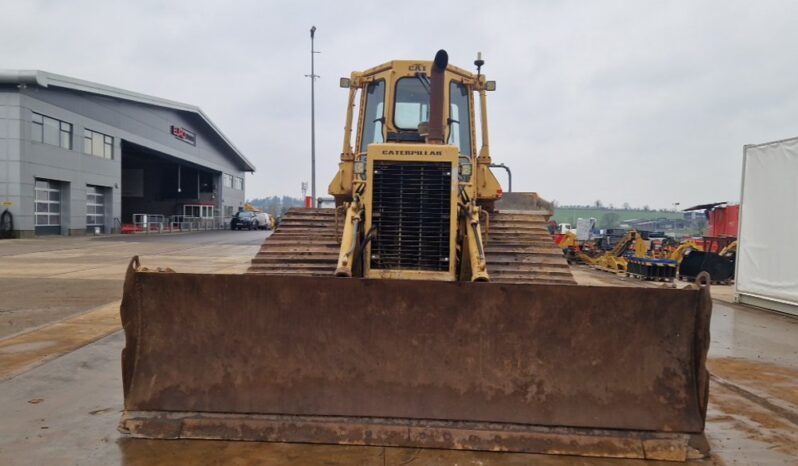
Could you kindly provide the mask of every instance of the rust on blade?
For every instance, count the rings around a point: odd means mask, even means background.
[[[491,423],[318,416],[204,414],[151,412],[127,412],[120,425],[121,430],[135,437],[177,439],[204,439],[368,445],[518,452],[678,461],[685,461],[688,457],[706,453],[695,450],[690,444],[691,438],[687,434],[588,429],[559,428]]]
[[[476,422],[538,426],[701,434],[703,430],[707,396],[705,363],[710,309],[708,289],[655,289],[351,279],[259,275],[213,275],[143,272],[129,268],[121,312],[127,341],[122,357],[126,411],[142,411],[347,417]]]

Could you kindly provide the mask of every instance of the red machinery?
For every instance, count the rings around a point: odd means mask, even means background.
[[[739,205],[729,205],[725,202],[717,203],[694,206],[684,210],[689,211],[703,210],[708,223],[706,233],[703,238],[694,240],[703,247],[703,251],[690,251],[685,254],[679,266],[679,273],[681,277],[692,280],[701,272],[708,272],[713,282],[729,283],[733,278],[736,251],[732,248],[727,249],[736,239],[738,229]]]
[[[694,206],[683,210],[687,212],[692,211],[703,210],[708,223],[705,235],[702,240],[695,241],[702,245],[705,251],[718,252],[736,240],[738,228],[739,210],[739,204],[730,205],[726,202],[719,202]]]
[[[739,204],[733,205],[718,206],[712,209],[708,213],[708,225],[707,236],[715,236],[720,237],[725,236],[736,237],[738,230]]]

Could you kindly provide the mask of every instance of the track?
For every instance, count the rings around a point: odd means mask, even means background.
[[[577,284],[560,249],[556,246],[548,232],[546,220],[543,215],[518,211],[511,212],[497,212],[490,215],[487,231],[487,236],[483,225],[483,238],[486,244],[485,249],[488,272],[492,283]]]
[[[553,242],[548,232],[545,217],[538,214],[514,212],[510,213],[495,213],[491,215],[485,250],[489,274],[492,282],[505,283],[576,284],[568,266],[560,251]],[[337,263],[339,248],[336,233],[334,209],[291,209],[284,216],[275,233],[265,240],[247,272],[264,274],[316,276],[333,274]]]
[[[337,264],[339,249],[335,226],[335,209],[289,209],[274,233],[264,241],[259,251],[253,259],[247,273],[254,273],[280,275],[299,275],[308,276],[333,275]]]

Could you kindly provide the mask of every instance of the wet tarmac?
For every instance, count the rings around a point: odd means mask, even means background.
[[[154,263],[188,272],[239,273],[245,271],[268,231],[210,231],[206,232],[159,235],[114,235],[95,237],[57,237],[0,241],[0,339],[5,337],[80,314],[120,299],[125,269],[133,255],[139,255],[145,265]]]
[[[346,446],[207,441],[145,440],[128,438],[116,431],[122,408],[120,357],[125,338],[112,321],[115,310],[101,307],[73,322],[69,320],[0,341],[0,465],[287,465],[370,465],[572,465],[617,466],[674,464],[642,461],[500,453]],[[706,432],[713,452],[709,459],[690,461],[694,465],[798,465],[798,319],[716,301],[712,323],[712,341],[708,366],[711,372],[710,401]],[[212,264],[214,241],[196,248],[187,248],[185,257],[175,253],[167,258],[171,265],[234,270],[233,264],[221,257]],[[175,248],[152,240],[149,250]]]

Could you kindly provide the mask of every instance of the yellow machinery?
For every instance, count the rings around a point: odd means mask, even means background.
[[[163,273],[142,269],[135,257],[125,280],[122,317],[127,342],[122,357],[125,409],[119,429],[135,437],[225,439],[465,449],[679,460],[707,453],[703,434],[709,379],[705,368],[711,303],[707,286],[673,289],[577,286],[567,264],[546,230],[550,206],[532,193],[503,193],[490,169],[486,93],[496,87],[481,74],[482,59],[476,60],[476,74],[448,64],[447,52],[439,51],[434,60],[392,61],[341,80],[349,94],[340,166],[328,190],[336,198],[336,208],[288,210],[275,233],[265,241],[246,275]]]
[[[731,254],[736,254],[737,248],[737,240],[735,240],[722,249],[719,253],[720,256],[726,257],[730,255]]]
[[[597,256],[591,256],[581,251],[575,234],[571,232],[566,233],[559,246],[564,249],[568,248],[566,254],[572,254],[582,262],[595,268],[601,270],[616,273],[622,273],[627,271],[627,259],[625,255],[631,247],[633,249],[635,257],[646,257],[646,251],[645,243],[637,230],[630,230],[625,235],[611,250]]]
[[[668,253],[647,251],[646,242],[640,233],[635,230],[630,230],[615,246],[612,250],[599,255],[591,255],[582,251],[574,233],[570,232],[565,235],[559,245],[569,262],[579,261],[599,270],[615,273],[624,273],[629,276],[645,280],[672,281],[676,278],[676,274],[680,262],[685,253],[691,250],[701,250],[699,246],[691,241],[684,242],[679,247]]]
[[[699,251],[703,251],[703,247],[696,243],[692,240],[688,239],[680,243],[678,247],[668,254],[668,258],[676,261],[679,263],[681,263],[685,255],[689,251],[694,250]]]
[[[243,207],[244,211],[257,213],[262,212],[262,210],[253,206],[250,202],[246,202]]]
[[[581,256],[587,256],[583,251],[575,233],[571,231],[567,231],[562,237],[558,245],[561,248],[566,259],[569,264],[580,261],[587,263],[585,259]],[[591,259],[588,255],[587,260]]]
[[[262,209],[254,207],[250,202],[245,202],[243,208],[244,211],[256,213],[261,213],[265,212]],[[276,221],[274,216],[270,214],[266,213],[266,217],[269,223],[268,228],[270,230],[274,230],[276,227]]]
[[[485,281],[489,279],[480,222],[484,206],[491,207],[502,195],[501,187],[488,167],[491,162],[489,150],[485,92],[496,84],[448,64],[448,58],[444,52],[438,54],[434,62],[396,61],[351,76],[343,82],[350,90],[345,136],[339,171],[328,188],[338,204],[346,205],[346,215],[336,275],[412,279]],[[364,89],[361,100],[360,129],[354,151],[350,138],[352,123],[351,112],[358,89]],[[480,95],[482,147],[476,151],[473,97],[474,90]],[[397,191],[403,182],[413,183],[415,192]],[[408,221],[413,221],[412,236],[405,236]],[[364,259],[355,264],[357,256]]]

